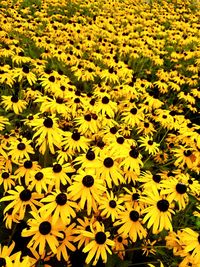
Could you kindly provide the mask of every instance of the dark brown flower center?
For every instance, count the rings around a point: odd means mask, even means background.
[[[186,185],[181,183],[178,183],[176,186],[176,190],[179,194],[183,194],[186,193],[187,189]]]
[[[35,175],[35,179],[38,181],[42,180],[44,176],[42,172],[37,172]]]
[[[18,98],[17,96],[13,96],[12,95],[11,100],[13,103],[17,103],[19,99]]]
[[[47,128],[52,128],[53,124],[53,120],[50,118],[48,117],[44,120],[43,125]]]
[[[80,138],[80,134],[78,132],[74,132],[72,135],[72,139],[75,141],[78,141]]]
[[[132,115],[133,113],[133,115],[137,114],[137,109],[136,108],[132,108],[130,111]]]
[[[154,182],[159,183],[161,180],[161,176],[157,174],[154,174],[153,177]]]
[[[108,168],[111,168],[114,164],[114,162],[112,158],[108,157],[104,159],[104,166]]]
[[[97,243],[97,244],[101,245],[105,243],[107,238],[106,239],[106,234],[103,232],[97,232],[95,236],[95,240]]]
[[[24,162],[24,167],[27,169],[31,169],[33,165],[32,161],[28,160]]]
[[[191,150],[186,150],[188,151],[184,151],[184,155],[187,157],[191,156],[192,154]]]
[[[129,155],[133,158],[138,158],[139,154],[138,150],[134,148],[135,149],[131,149],[129,153]]]
[[[95,153],[91,150],[90,150],[86,153],[86,157],[88,160],[92,160],[91,161],[95,159]]]
[[[67,201],[67,197],[65,193],[61,193],[57,195],[56,198],[56,203],[61,206],[65,205]]]
[[[108,104],[109,102],[109,98],[106,96],[105,95],[102,99],[102,103],[104,104]]]
[[[39,226],[39,231],[42,235],[46,235],[50,233],[51,231],[51,224],[47,221],[42,222]]]
[[[111,208],[115,208],[117,205],[115,200],[111,200],[109,203],[109,205]]]
[[[4,180],[5,179],[9,178],[9,173],[7,172],[3,172],[1,176]]]
[[[63,167],[59,164],[55,164],[53,167],[53,172],[56,173],[57,173],[61,172],[62,168]]]
[[[0,267],[5,267],[6,265],[6,260],[2,257],[0,257]]]
[[[129,215],[130,219],[134,222],[138,221],[139,217],[139,213],[137,211],[133,210],[129,213]]]
[[[17,149],[20,150],[24,150],[26,147],[24,143],[20,143],[17,145]]]
[[[26,189],[22,191],[19,196],[22,201],[29,201],[31,198],[32,194],[30,190],[28,189]]]
[[[83,185],[88,188],[92,187],[94,183],[94,179],[91,175],[87,175],[83,177],[82,182]]]
[[[168,210],[169,206],[169,202],[167,200],[161,199],[163,200],[159,200],[157,203],[157,207],[160,211],[165,212]]]

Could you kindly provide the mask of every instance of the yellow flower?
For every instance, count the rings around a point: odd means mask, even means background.
[[[103,224],[101,224],[97,221],[94,226],[90,225],[91,232],[89,231],[83,231],[82,234],[87,237],[91,237],[91,241],[84,247],[83,252],[86,253],[88,252],[88,254],[85,261],[88,265],[92,260],[94,257],[93,264],[93,265],[97,264],[98,261],[101,256],[102,259],[104,264],[105,263],[107,262],[107,252],[112,255],[112,252],[109,246],[113,247],[115,243],[110,239],[109,238],[110,234],[109,232],[105,232],[105,228]]]
[[[34,217],[30,219],[29,219],[27,223],[29,227],[28,229],[24,229],[22,232],[22,237],[32,237],[27,246],[28,248],[32,248],[35,250],[39,245],[39,255],[43,255],[47,248],[46,245],[48,244],[52,252],[56,254],[57,252],[57,248],[59,245],[59,241],[58,243],[57,237],[63,238],[63,234],[59,232],[59,228],[58,225],[53,225],[52,223],[52,219],[50,216],[46,216],[45,212],[41,213],[41,214],[36,211],[31,211],[30,214]]]
[[[14,96],[16,95],[12,96],[1,96],[2,99],[1,103],[3,107],[4,107],[6,111],[11,110],[16,114],[18,115],[19,114],[25,109],[28,103],[25,101],[18,98],[18,96]]]

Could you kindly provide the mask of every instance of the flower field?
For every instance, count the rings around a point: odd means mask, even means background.
[[[200,1],[162,0],[158,1],[118,0],[105,1],[57,0],[9,0],[0,2],[0,267],[105,267],[190,267],[200,267],[200,22]]]

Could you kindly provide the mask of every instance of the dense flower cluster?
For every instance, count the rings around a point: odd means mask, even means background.
[[[113,257],[137,265],[135,251],[141,251],[140,259],[145,259],[149,266],[200,266],[200,182],[200,35],[200,7],[198,1],[119,1],[89,1],[71,0],[13,1],[9,0],[0,2],[0,84],[1,88],[0,115],[0,215],[2,219],[0,226],[7,236],[1,238],[0,253],[0,266],[10,267],[65,266],[76,266],[106,264]],[[77,252],[82,258],[81,264],[78,260],[72,261]],[[167,250],[172,256],[164,257]]]

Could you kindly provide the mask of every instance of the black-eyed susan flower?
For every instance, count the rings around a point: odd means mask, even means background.
[[[36,212],[37,210],[37,206],[39,207],[43,205],[37,200],[40,200],[41,199],[43,195],[39,195],[38,193],[30,191],[31,190],[27,189],[23,186],[17,185],[15,188],[15,190],[11,190],[13,189],[7,191],[7,195],[2,198],[1,198],[0,202],[8,201],[12,201],[5,207],[4,212],[5,213],[11,209],[12,207],[13,209],[12,214],[16,214],[19,213],[19,219],[23,220],[27,207],[28,207],[32,208],[30,209]]]
[[[160,232],[164,229],[172,231],[173,230],[172,221],[172,214],[174,214],[175,213],[170,206],[171,204],[168,199],[168,198],[160,194],[158,190],[153,188],[151,189],[153,190],[149,191],[147,196],[142,196],[141,198],[141,202],[148,206],[141,211],[145,215],[143,219],[144,223],[148,221],[147,226],[148,230],[152,225],[152,232],[155,234]]]
[[[188,191],[188,187],[187,184],[182,183],[182,181],[175,178],[176,177],[172,177],[169,179],[162,180],[161,186],[162,190],[161,189],[162,194],[166,194],[168,195],[168,199],[170,202],[175,201],[176,201],[178,205],[180,210],[185,208],[188,203],[189,199],[187,191]]]
[[[103,150],[100,156],[101,165],[100,167],[96,169],[96,173],[99,178],[101,179],[107,184],[108,188],[112,188],[113,184],[118,186],[120,184],[125,182],[123,175],[123,173],[117,160],[117,158],[115,154],[111,154],[107,149],[104,152]]]
[[[55,155],[55,150],[54,146],[61,148],[62,135],[63,133],[61,129],[59,129],[57,121],[59,119],[54,116],[56,115],[54,115],[44,118],[40,118],[36,119],[30,123],[35,133],[33,136],[33,139],[36,138],[36,142],[39,147],[39,152],[43,154],[44,156],[46,149],[47,151],[47,147],[49,147],[51,153]]]
[[[106,192],[100,199],[100,200],[99,204],[98,209],[102,211],[101,212],[100,214],[102,217],[111,218],[112,222],[116,221],[120,212],[120,211],[124,210],[123,203],[123,198],[115,196],[114,195],[112,191],[109,193],[107,190]]]
[[[134,172],[138,175],[140,174],[140,170],[143,165],[142,159],[141,161],[142,156],[139,152],[137,148],[133,147],[128,150],[123,151],[123,153],[124,159],[121,161],[120,166],[121,167],[126,171],[129,171]]]
[[[1,104],[5,109],[6,111],[10,110],[14,112],[14,113],[18,115],[19,114],[25,109],[28,103],[24,100],[23,99],[19,99],[18,96],[14,95],[12,96],[1,96],[2,99]]]
[[[191,257],[194,259],[194,263],[199,264],[200,264],[200,236],[198,232],[193,230],[189,228],[184,228],[181,235],[181,239],[184,243],[184,250],[185,252],[189,252],[191,253]]]
[[[31,86],[35,83],[36,83],[37,79],[35,74],[32,72],[30,70],[28,66],[24,66],[21,68],[14,68],[13,72],[13,76],[14,78],[18,78],[18,82],[19,82],[25,78]]]
[[[159,151],[159,144],[153,141],[153,139],[147,135],[148,136],[143,137],[140,137],[138,141],[138,142],[142,143],[138,146],[140,147],[144,147],[145,148],[145,152],[146,150],[150,155],[154,155],[158,153]]]
[[[75,229],[74,228],[74,233],[77,235],[74,238],[74,242],[78,242],[78,244],[77,246],[79,250],[83,245],[85,247],[90,241],[90,237],[87,237],[82,234],[83,230],[90,231],[90,225],[92,225],[92,228],[96,220],[95,219],[93,215],[91,218],[85,217],[82,218],[84,219],[78,218],[77,219],[78,223],[79,223]]]
[[[26,159],[19,163],[18,164],[19,166],[14,173],[15,177],[16,175],[16,180],[17,178],[20,184],[23,178],[25,180],[25,184],[28,185],[29,182],[32,174],[35,171],[37,171],[41,169],[41,167],[38,163],[37,161],[26,160]]]
[[[110,239],[109,238],[110,234],[109,232],[105,232],[105,228],[103,224],[101,224],[97,221],[94,226],[94,229],[91,224],[90,227],[91,231],[83,231],[83,235],[90,238],[90,242],[84,247],[83,252],[88,254],[85,261],[88,264],[93,261],[93,265],[97,264],[98,261],[101,256],[102,259],[104,264],[105,263],[107,262],[107,253],[112,254],[110,247],[113,247],[115,243]]]
[[[75,158],[73,162],[74,166],[79,165],[81,165],[81,169],[97,168],[101,166],[101,162],[99,157],[96,152],[92,150],[94,149],[90,149],[86,152],[87,153],[81,154]]]
[[[122,122],[131,126],[131,127],[138,126],[142,120],[143,122],[144,120],[144,114],[142,110],[137,108],[136,105],[132,105],[131,107],[127,108],[124,109],[121,114],[122,116]]]
[[[16,253],[14,259],[9,258],[11,257],[7,257],[5,258],[6,266],[9,267],[31,267],[31,264],[29,256],[26,256],[22,258],[21,251]]]
[[[78,209],[78,205],[70,199],[68,194],[57,190],[54,192],[50,193],[41,200],[42,203],[46,203],[40,208],[39,212],[45,212],[46,216],[52,215],[51,216],[52,220],[52,224],[56,224],[60,218],[64,225],[66,225],[70,224],[71,220],[71,218],[75,218],[76,214],[76,210]]]
[[[12,229],[13,225],[13,223],[18,223],[20,222],[19,213],[17,213],[13,214],[13,208],[12,208],[6,212],[5,212],[4,216],[4,220],[3,218],[5,225],[5,227],[8,229]]]
[[[93,169],[84,170],[80,169],[81,170],[78,170],[77,174],[72,177],[72,184],[68,187],[67,192],[69,192],[69,196],[71,200],[77,201],[81,209],[85,209],[84,208],[86,204],[87,210],[87,214],[90,215],[92,211],[92,210],[97,211],[97,203],[99,203],[100,199],[100,197],[106,190],[105,186],[102,179],[99,179],[95,173]]]
[[[31,144],[31,140],[27,140],[26,138],[22,137],[23,138],[19,138],[12,141],[10,143],[8,155],[10,155],[13,162],[19,162],[21,160],[25,159],[30,160],[30,155],[28,154],[34,154],[34,150],[33,147],[29,144]]]
[[[4,245],[4,247],[1,243],[0,246],[0,257],[2,265],[3,266],[7,265],[6,264],[6,259],[8,256],[11,260],[15,260],[14,259],[16,255],[16,254],[11,255],[12,252],[15,246],[15,242],[11,242],[13,243],[9,246]]]
[[[40,194],[44,192],[46,192],[45,193],[49,191],[49,186],[51,187],[54,185],[54,181],[50,175],[48,175],[48,172],[43,169],[38,169],[40,170],[36,170],[32,172],[31,172],[30,176],[28,180],[28,187],[30,190],[34,190],[38,193]]]
[[[44,173],[46,176],[48,178],[53,181],[53,185],[50,185],[48,189],[55,187],[55,189],[60,190],[61,185],[64,185],[71,184],[71,180],[68,174],[76,172],[75,171],[75,170],[70,163],[66,163],[62,165],[58,163],[55,163],[52,167],[48,167],[43,169]]]
[[[126,236],[127,235],[121,234],[119,234],[117,233],[114,238],[113,241],[114,239],[115,244],[113,248],[113,253],[116,253],[121,260],[123,260],[125,256],[125,250],[128,246],[128,240]]]
[[[87,138],[83,135],[81,135],[78,131],[70,132],[67,131],[63,133],[62,143],[61,143],[63,148],[73,152],[80,152],[81,150],[85,152],[88,150],[89,146],[89,144],[91,140]]]
[[[175,157],[175,163],[174,161],[175,166],[176,166],[183,169],[185,164],[190,169],[196,167],[197,163],[198,162],[196,157],[193,156],[194,154],[193,150],[191,148],[187,148],[181,145],[179,147],[172,149],[173,153]]]
[[[11,187],[15,186],[15,179],[13,175],[10,175],[12,174],[6,171],[2,170],[1,169],[0,181],[0,185],[3,185],[3,187],[6,193],[8,191],[6,190],[13,188]]]
[[[62,227],[62,231],[61,232],[63,235],[63,237],[61,238],[58,237],[59,243],[59,245],[57,249],[56,257],[59,261],[63,258],[67,263],[69,260],[69,251],[76,251],[76,248],[73,243],[74,243],[75,233],[75,229],[76,225],[75,223],[71,223],[70,225],[66,227]]]
[[[34,217],[30,219],[29,219],[27,223],[29,227],[28,228],[23,230],[21,235],[24,237],[32,237],[27,246],[28,248],[32,248],[35,250],[39,245],[39,255],[43,255],[47,248],[47,243],[50,248],[52,252],[56,254],[59,243],[57,237],[63,238],[63,234],[59,232],[59,230],[58,225],[53,225],[52,223],[52,219],[50,216],[46,216],[45,212],[41,213],[41,214],[36,211],[31,211],[30,214]]]
[[[123,211],[121,211],[118,217],[118,219],[114,224],[115,226],[119,226],[121,227],[117,230],[119,234],[123,234],[128,237],[133,241],[131,242],[136,242],[137,238],[142,239],[146,237],[147,233],[146,229],[144,228],[142,224],[142,220],[140,217],[141,215],[140,208],[139,206],[134,208],[130,205],[127,202],[126,207],[127,208]]]
[[[141,172],[140,177],[139,175],[138,181],[141,182],[141,186],[144,191],[147,192],[148,192],[149,189],[153,189],[151,188],[153,187],[157,189],[160,189],[161,187],[161,183],[162,179],[161,175],[157,173],[158,174],[153,174],[149,171],[148,170],[144,172]]]

